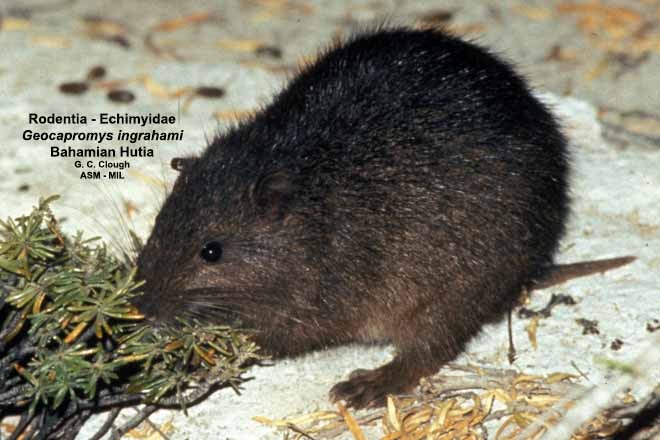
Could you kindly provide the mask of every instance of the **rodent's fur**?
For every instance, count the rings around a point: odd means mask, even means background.
[[[438,31],[390,28],[361,34],[324,52],[255,116],[215,138],[201,156],[186,160],[172,191],[158,215],[153,232],[139,258],[139,275],[148,281],[137,305],[157,322],[171,322],[176,314],[224,323],[239,318],[244,326],[256,329],[255,339],[265,352],[279,358],[347,342],[390,342],[398,351],[393,361],[375,370],[357,372],[333,388],[332,396],[356,407],[382,404],[387,393],[406,391],[460,353],[467,341],[487,322],[500,318],[513,304],[523,288],[544,275],[551,264],[568,212],[567,180],[568,166],[566,141],[555,120],[509,65],[480,47]],[[222,244],[222,259],[210,264],[199,255],[208,241]]]

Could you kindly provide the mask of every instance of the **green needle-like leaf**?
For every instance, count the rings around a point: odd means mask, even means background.
[[[131,304],[131,298],[140,295],[141,281],[135,279],[136,270],[110,254],[98,238],[85,239],[80,232],[70,237],[62,233],[49,205],[57,196],[41,200],[29,215],[0,221],[0,361],[13,349],[11,361],[0,363],[1,394],[20,390],[13,412],[48,415],[42,420],[52,420],[55,414],[75,414],[80,403],[92,403],[103,397],[136,403],[141,400],[126,400],[130,396],[141,396],[142,402],[156,403],[162,399],[173,399],[185,409],[187,391],[222,378],[222,383],[239,383],[243,362],[256,356],[257,347],[249,340],[249,334],[227,327],[180,320],[175,327],[156,330],[142,323],[143,317]]]

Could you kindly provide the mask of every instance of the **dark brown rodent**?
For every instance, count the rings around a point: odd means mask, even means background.
[[[357,407],[382,403],[386,394],[405,391],[455,357],[485,323],[498,318],[515,303],[522,289],[548,273],[568,213],[566,141],[553,117],[506,63],[479,47],[437,31],[382,29],[359,35],[322,53],[315,63],[303,69],[271,103],[252,118],[216,137],[201,156],[176,163],[182,171],[157,217],[154,230],[139,258],[139,273],[148,283],[137,305],[156,322],[171,323],[176,315],[229,323],[238,318],[243,326],[256,329],[255,339],[265,352],[279,358],[348,342],[386,342],[394,344],[398,353],[392,362],[374,370],[357,372],[333,388],[332,397]]]

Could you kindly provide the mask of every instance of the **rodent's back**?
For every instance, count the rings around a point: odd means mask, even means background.
[[[505,265],[517,281],[537,276],[551,260],[567,211],[566,181],[567,167],[565,141],[549,111],[533,97],[522,79],[512,69],[481,48],[435,31],[388,30],[374,34],[359,35],[341,47],[329,50],[293,80],[262,113],[216,146],[221,150],[229,144],[241,145],[236,159],[247,161],[246,166],[263,172],[279,169],[290,171],[294,192],[288,207],[290,213],[308,219],[318,236],[331,236],[333,243],[318,250],[336,258],[338,264],[354,251],[366,267],[355,264],[355,277],[390,269],[392,262],[411,252],[463,273],[474,263],[474,271],[489,273],[483,261],[491,258],[492,270]],[[212,158],[217,154],[210,148],[205,155]]]

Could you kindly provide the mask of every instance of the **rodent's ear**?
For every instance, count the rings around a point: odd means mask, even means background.
[[[173,158],[170,163],[171,168],[176,171],[183,171],[187,166],[188,168],[194,159],[193,157],[185,157],[183,158]]]
[[[265,173],[258,181],[254,187],[252,196],[259,210],[266,216],[272,220],[280,220],[285,216],[286,206],[292,192],[293,187],[289,175],[284,169]]]

